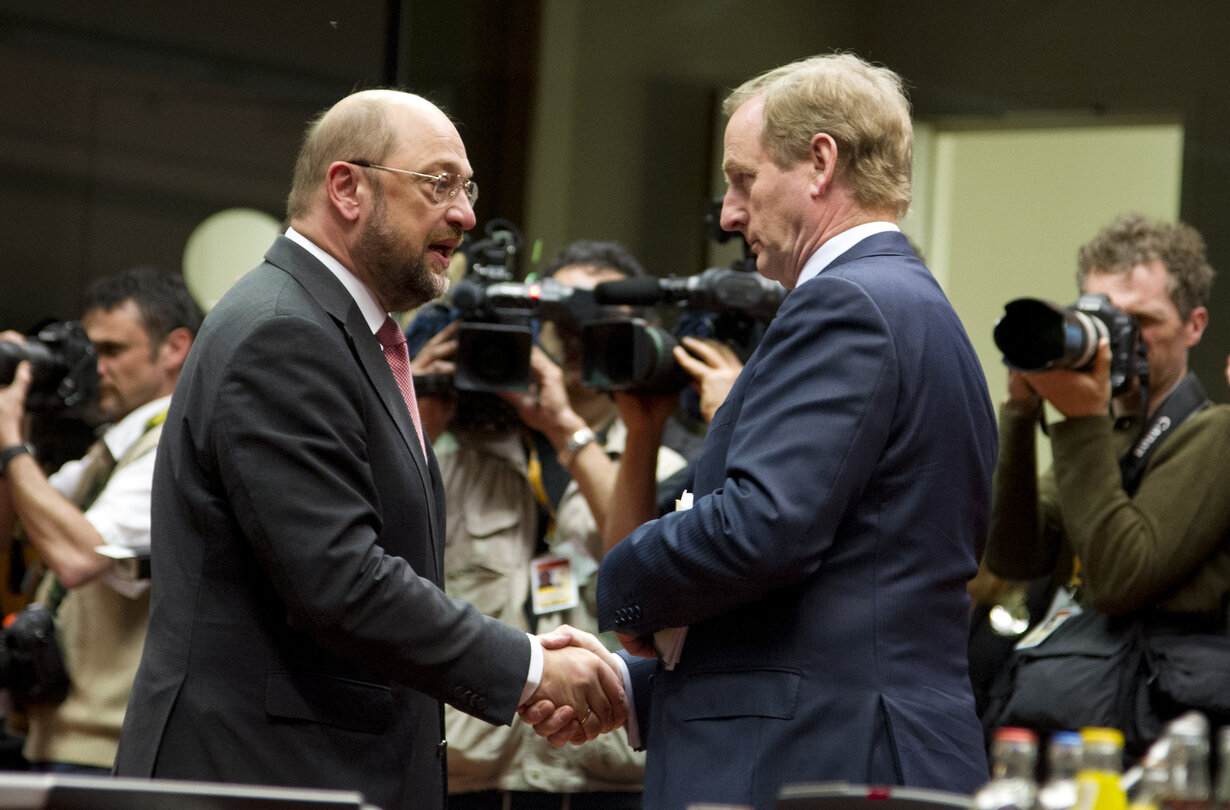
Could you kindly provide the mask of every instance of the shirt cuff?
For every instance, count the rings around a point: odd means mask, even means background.
[[[628,714],[625,729],[629,746],[635,750],[640,750],[644,747],[640,737],[632,682],[629,669],[625,660],[619,655],[613,656],[618,663],[628,704]]]
[[[544,664],[544,653],[540,642],[534,635],[527,633],[531,648],[531,657],[525,685],[518,706],[525,705],[538,688],[542,679]]]

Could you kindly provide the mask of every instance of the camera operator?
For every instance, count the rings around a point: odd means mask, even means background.
[[[1077,280],[1081,293],[1105,293],[1112,305],[1136,318],[1147,355],[1148,383],[1112,400],[1110,378],[1111,346],[1102,338],[1092,370],[1057,369],[1031,373],[1012,371],[1000,415],[1000,447],[984,573],[970,585],[977,599],[992,576],[1035,581],[1029,592],[1032,623],[1073,604],[1112,616],[1164,615],[1193,621],[1222,616],[1230,581],[1230,406],[1210,406],[1199,380],[1188,369],[1188,351],[1199,342],[1208,322],[1207,301],[1213,275],[1201,236],[1189,226],[1153,221],[1135,214],[1122,216],[1079,250]],[[1037,478],[1034,439],[1045,399],[1065,418],[1047,426],[1053,454],[1052,469]]]
[[[532,386],[525,392],[458,392],[455,414],[448,431],[432,439],[444,483],[446,506],[445,584],[448,595],[465,599],[493,617],[535,633],[566,624],[594,631],[594,579],[603,552],[599,528],[606,515],[626,434],[609,394],[584,386],[580,323],[549,320],[542,323],[538,344],[531,349]],[[623,734],[608,734],[579,747],[554,748],[525,723],[496,728],[446,707],[450,808],[474,809],[519,807],[640,808],[644,758],[629,747]],[[592,289],[597,283],[645,274],[637,261],[619,244],[584,240],[570,243],[542,273],[569,287]],[[411,366],[418,375],[452,373],[456,325],[450,323],[417,352]],[[419,394],[425,428],[430,437],[450,411],[444,397]],[[657,464],[662,478],[683,467],[683,458],[663,447]]]
[[[148,618],[149,582],[120,578],[111,570],[112,560],[95,549],[107,545],[147,550],[150,542],[150,503],[154,453],[171,394],[203,316],[180,279],[143,266],[97,280],[86,291],[82,324],[97,353],[99,409],[109,426],[81,460],[68,462],[48,479],[23,436],[26,396],[33,376],[30,362],[20,363],[10,384],[0,389],[0,523],[10,535],[16,519],[47,570],[34,597],[53,613],[70,685],[63,702],[23,705],[28,724],[24,755],[35,768],[59,771],[110,773],[134,674],[142,652]],[[3,339],[19,341],[21,336],[9,331]]]

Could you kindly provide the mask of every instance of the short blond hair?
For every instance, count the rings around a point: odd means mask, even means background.
[[[722,111],[728,116],[753,97],[764,97],[764,124],[760,135],[762,144],[780,168],[788,168],[809,157],[811,138],[818,133],[828,133],[838,145],[838,167],[851,185],[856,202],[867,208],[892,207],[903,217],[911,202],[912,156],[912,127],[910,107],[900,75],[884,67],[876,66],[852,54],[842,53],[806,58],[769,71],[745,82],[726,98]]]
[[[324,184],[328,168],[334,161],[360,159],[381,164],[396,147],[397,133],[388,116],[386,91],[361,91],[317,115],[305,132],[295,166],[292,186],[287,199],[287,217],[292,220],[309,212],[313,196]],[[380,178],[373,176],[370,180],[376,193],[380,192]]]

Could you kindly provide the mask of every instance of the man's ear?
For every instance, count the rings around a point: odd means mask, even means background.
[[[325,187],[331,204],[346,221],[356,221],[359,216],[362,197],[369,191],[370,187],[362,175],[359,167],[340,161],[335,161],[327,171]]]
[[[816,133],[811,139],[808,159],[814,174],[812,189],[813,193],[820,195],[832,184],[836,169],[838,154],[838,148],[834,139],[828,133]]]
[[[1184,329],[1186,334],[1188,347],[1195,346],[1200,340],[1208,324],[1208,313],[1207,308],[1200,306],[1193,309],[1187,321],[1184,325]]]
[[[173,368],[178,372],[185,362],[193,341],[193,334],[186,328],[180,327],[171,331],[164,339],[159,348],[159,353],[166,362],[169,367]]]

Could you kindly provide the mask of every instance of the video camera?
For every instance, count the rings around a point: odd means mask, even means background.
[[[620,318],[588,323],[582,327],[585,384],[604,390],[672,391],[682,388],[691,379],[678,365],[672,352],[680,336],[712,337],[742,348],[744,359],[776,313],[786,293],[782,287],[752,271],[714,267],[692,277],[659,279],[652,276],[600,283],[593,289],[596,302],[603,305],[636,305],[673,304],[693,317],[680,319],[674,333],[638,318]]]
[[[421,395],[444,394],[454,390],[473,391],[525,390],[531,382],[530,357],[537,322],[552,321],[580,330],[582,344],[583,381],[599,390],[679,391],[691,380],[671,354],[679,336],[713,337],[729,344],[746,358],[785,297],[783,287],[754,273],[755,258],[744,241],[743,256],[728,268],[711,268],[696,276],[680,278],[638,277],[598,284],[592,291],[569,287],[550,279],[517,281],[523,240],[520,231],[505,220],[492,220],[486,227],[487,238],[467,248],[471,269],[455,286],[449,300],[459,322],[454,376],[415,378]],[[629,313],[629,307],[673,305],[680,314],[673,332]],[[735,235],[716,227],[721,198],[716,199],[707,216],[711,238],[723,242]]]
[[[77,322],[59,322],[46,325],[23,343],[0,342],[0,386],[12,383],[17,366],[23,361],[30,361],[33,374],[25,405],[27,411],[33,414],[81,415],[95,402],[98,385],[96,352],[83,327]]]
[[[993,336],[1007,366],[1017,371],[1035,372],[1053,369],[1085,370],[1092,367],[1100,337],[1108,338],[1111,354],[1110,377],[1113,397],[1131,390],[1134,379],[1148,376],[1146,351],[1136,319],[1114,306],[1104,293],[1087,293],[1067,308],[1036,298],[1019,298],[1006,303],[1004,315],[995,323]]]
[[[742,241],[742,255],[726,268],[710,268],[695,276],[666,278],[642,277],[598,284],[594,291],[597,303],[608,305],[673,305],[680,315],[672,332],[637,318],[618,318],[583,326],[585,384],[604,390],[677,391],[691,380],[674,359],[673,350],[681,336],[708,337],[727,343],[746,361],[785,297],[785,289],[755,272],[755,257],[746,241],[738,233],[724,230],[720,227],[721,197],[710,199],[704,219],[709,240],[721,244],[737,237]]]
[[[459,322],[453,384],[457,390],[480,391],[525,390],[531,382],[530,350],[534,340],[534,321],[549,320],[580,324],[600,317],[601,309],[594,302],[593,291],[570,288],[549,278],[536,281],[516,281],[516,267],[522,247],[522,234],[506,220],[493,220],[486,228],[488,238],[474,244],[469,251],[471,262],[470,272],[454,287],[451,298]],[[427,382],[429,390],[436,384]]]

